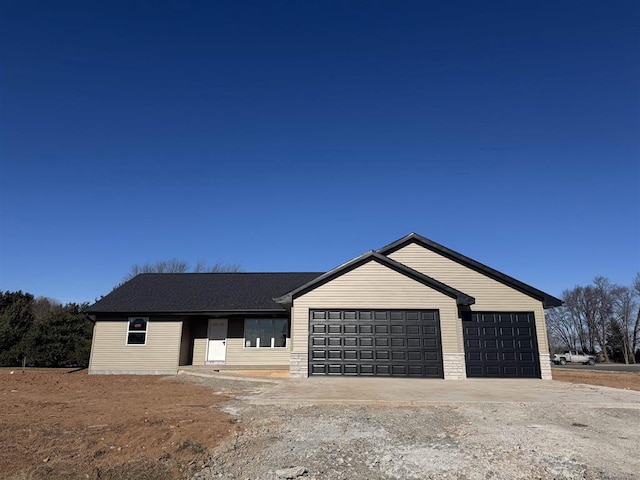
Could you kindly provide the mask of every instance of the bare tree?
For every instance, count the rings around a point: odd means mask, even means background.
[[[41,320],[47,316],[51,311],[56,310],[62,310],[62,304],[58,301],[54,299],[45,297],[38,297],[33,300],[31,306],[31,310],[33,314],[35,321],[37,322]]]
[[[570,311],[567,307],[562,306],[548,310],[545,315],[549,336],[550,344],[553,350],[575,350],[580,348],[584,348],[580,342],[580,337]]]
[[[590,301],[584,287],[577,286],[572,289],[563,291],[563,299],[568,313],[568,317],[571,323],[581,349],[591,352],[595,351],[596,338],[591,327],[592,323],[593,325]]]
[[[634,357],[639,354],[638,353],[640,349],[640,305],[637,304],[640,303],[640,277],[640,273],[637,273],[632,286],[632,291],[636,300],[639,300],[639,302],[636,302],[636,314],[634,322],[630,339],[631,347]]]
[[[633,362],[635,353],[640,345],[640,312],[638,307],[640,296],[640,274],[638,274],[632,287],[626,287],[614,284],[604,277],[596,277],[590,286],[577,286],[562,293],[566,305],[556,313],[549,313],[550,324],[549,331],[551,337],[559,339],[568,348],[576,338],[582,349],[594,352],[598,349],[602,354],[605,361],[609,361],[612,354],[616,359]]]
[[[240,264],[236,263],[230,264],[226,264],[222,262],[217,262],[211,265],[207,265],[203,260],[198,261],[192,270],[188,262],[182,260],[172,259],[171,260],[159,261],[154,263],[136,264],[131,267],[129,272],[123,279],[122,284],[139,274],[146,273],[185,273],[189,272],[198,273],[214,273],[237,272],[241,271]]]
[[[616,292],[617,294],[614,299],[614,320],[617,324],[617,329],[619,333],[619,348],[622,352],[622,354],[625,364],[635,363],[634,352],[634,335],[638,336],[634,331],[634,327],[637,329],[637,324],[638,318],[636,314],[637,305],[633,288],[621,287]],[[634,326],[634,315],[636,317]]]
[[[193,270],[193,272],[198,273],[233,273],[241,271],[241,267],[239,263],[226,264],[222,262],[218,261],[211,265],[207,265],[203,260],[199,260]]]

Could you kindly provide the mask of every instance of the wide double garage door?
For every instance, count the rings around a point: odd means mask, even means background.
[[[540,369],[534,312],[499,312],[495,313],[487,312],[473,313],[469,312],[463,316],[463,329],[467,377],[495,377],[540,378]]]
[[[351,309],[339,310],[310,310],[309,341],[309,375],[389,376],[443,378],[442,352],[439,315],[437,310],[355,310]]]

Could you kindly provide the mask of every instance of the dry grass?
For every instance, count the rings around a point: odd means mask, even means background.
[[[635,390],[640,391],[640,373],[624,372],[611,372],[588,370],[577,370],[552,368],[552,374],[554,380],[572,383],[596,385],[617,388]]]

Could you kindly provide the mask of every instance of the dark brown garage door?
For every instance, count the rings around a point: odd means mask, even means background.
[[[476,312],[463,315],[463,327],[467,377],[495,377],[540,378],[540,371],[537,340],[535,326],[535,318],[533,312],[502,312],[496,313]]]
[[[408,376],[442,378],[443,374],[439,316],[437,310],[343,310],[310,310],[309,359],[309,375],[394,376]]]

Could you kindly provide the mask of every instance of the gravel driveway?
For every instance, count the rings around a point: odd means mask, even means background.
[[[235,393],[239,399],[225,407],[243,427],[241,432],[216,451],[208,463],[194,478],[271,479],[297,478],[334,479],[356,478],[376,479],[639,479],[640,411],[638,405],[609,403],[573,405],[535,402],[426,404],[408,407],[379,403],[364,405],[322,404],[260,404],[252,400],[277,389],[278,385],[214,378],[193,378],[190,380]],[[603,387],[606,395],[611,389],[605,387],[576,386],[592,392]]]

